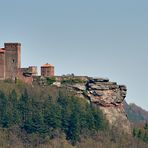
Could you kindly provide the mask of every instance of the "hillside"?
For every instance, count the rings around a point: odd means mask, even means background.
[[[8,81],[2,82],[1,80],[0,85],[0,147],[5,148],[23,148],[28,147],[32,148],[36,147],[41,148],[51,147],[60,148],[60,147],[67,148],[92,148],[90,147],[98,148],[102,148],[106,147],[113,148],[120,148],[118,147],[127,148],[127,147],[134,148],[146,148],[147,146],[146,141],[144,142],[133,136],[123,132],[123,126],[110,126],[108,121],[102,110],[94,104],[81,97],[76,96],[75,92],[79,91],[73,91],[69,88],[65,87],[58,87],[51,85],[44,86],[36,85],[33,86],[25,84],[21,82],[16,83],[16,84]],[[118,121],[116,119],[116,124]]]
[[[67,90],[72,91],[75,96],[83,99],[97,107],[102,111],[108,121],[110,126],[118,128],[120,125],[120,130],[124,130],[122,131],[129,134],[133,133],[131,131],[131,126],[129,120],[128,120],[123,106],[123,102],[126,96],[127,89],[125,85],[120,85],[115,82],[111,82],[108,78],[92,77],[84,76],[79,76],[70,75],[66,76],[59,76],[54,79],[55,82],[53,83],[53,78],[47,78],[38,77],[35,79],[33,84],[37,84],[41,86],[44,86],[51,85],[52,83],[59,88],[64,88]],[[124,122],[126,124],[121,124]]]
[[[127,104],[125,101],[124,104],[125,110],[127,114],[130,121],[137,123],[141,122],[145,122],[148,121],[148,111],[145,110],[133,103]]]

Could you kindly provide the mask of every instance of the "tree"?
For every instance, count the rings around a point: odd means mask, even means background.
[[[148,123],[147,120],[144,126],[144,129],[148,130]]]
[[[76,111],[74,111],[71,116],[70,119],[69,125],[68,129],[67,138],[71,140],[72,144],[75,144],[80,138],[80,128],[78,115]]]
[[[148,133],[145,132],[143,139],[144,142],[148,142]]]
[[[133,130],[133,136],[136,137],[137,137],[137,131],[135,127]]]
[[[25,89],[23,94],[21,96],[18,103],[18,109],[21,117],[21,121],[22,123],[21,123],[23,127],[23,122],[24,124],[25,123],[29,115],[30,116],[29,112],[32,110],[32,99],[29,98],[27,90]]]
[[[142,137],[142,132],[140,128],[137,134],[137,137],[141,139]]]
[[[9,121],[8,114],[8,99],[2,91],[0,91],[0,122],[3,128],[4,127],[8,127],[8,121],[9,123],[8,119]]]
[[[54,77],[47,77],[46,80],[47,80],[47,84],[50,85],[54,83],[55,81],[56,83],[56,78]]]
[[[45,122],[49,128],[53,128],[55,129],[57,128],[61,128],[61,109],[59,105],[55,103],[47,102],[46,103],[44,106],[45,110],[44,108],[44,118]]]
[[[11,120],[12,124],[16,124],[20,122],[20,116],[18,110],[18,105],[17,94],[14,88],[11,93],[9,95],[9,112],[11,112]]]

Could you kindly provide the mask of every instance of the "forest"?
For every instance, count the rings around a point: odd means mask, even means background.
[[[126,135],[126,133],[120,132],[120,126],[119,129],[112,127],[110,127],[99,107],[95,106],[84,99],[80,98],[74,96],[73,93],[63,88],[58,88],[54,86],[33,86],[29,85],[19,82],[16,84],[9,82],[2,81],[0,84],[0,147],[44,147],[62,147],[66,148],[71,147],[86,147],[84,148],[91,147],[130,147],[147,147],[148,139],[148,128],[147,123],[142,127],[137,127],[133,128],[133,135]]]

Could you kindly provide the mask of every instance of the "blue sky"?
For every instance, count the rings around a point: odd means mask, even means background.
[[[81,0],[16,0],[0,0],[0,47],[3,47],[4,42],[22,42],[22,68],[31,65],[37,65],[38,67],[47,62],[55,65],[56,69],[56,74],[60,75],[69,73],[73,73],[77,75],[82,75],[106,77],[110,78],[111,81],[116,81],[120,84],[125,84],[128,88],[127,102],[134,102],[139,105],[148,110],[148,97],[147,93],[148,85],[148,57],[148,1],[146,0]]]

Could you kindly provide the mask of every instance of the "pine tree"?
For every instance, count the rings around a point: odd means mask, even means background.
[[[133,130],[133,136],[136,137],[137,135],[137,131],[135,127]]]
[[[17,94],[15,90],[12,90],[12,91],[9,96],[9,102],[10,106],[9,104],[11,115],[12,116],[11,118],[12,122],[11,120],[12,124],[19,124],[20,120],[20,117],[18,109],[18,105]]]
[[[144,142],[148,142],[148,133],[145,132],[143,139]]]
[[[148,123],[147,120],[144,126],[144,129],[148,130]]]
[[[61,128],[61,109],[59,105],[55,103],[51,103],[50,105],[50,102],[46,102],[47,104],[45,105],[44,114],[45,123],[47,124],[49,128],[55,128],[53,129],[60,128]]]
[[[137,134],[137,137],[141,139],[142,137],[142,132],[140,128]]]
[[[22,126],[24,122],[25,123],[29,115],[29,111],[33,108],[31,107],[32,103],[32,100],[29,98],[27,90],[25,89],[23,94],[21,96],[19,100],[18,107],[19,112],[21,116],[21,117]]]
[[[9,121],[8,114],[8,99],[2,91],[0,91],[0,122],[3,128],[4,127],[8,127],[8,121],[9,123],[8,119]]]
[[[80,139],[80,128],[78,115],[76,111],[74,111],[71,116],[69,124],[67,136],[69,140],[70,139],[73,145],[74,144]]]

